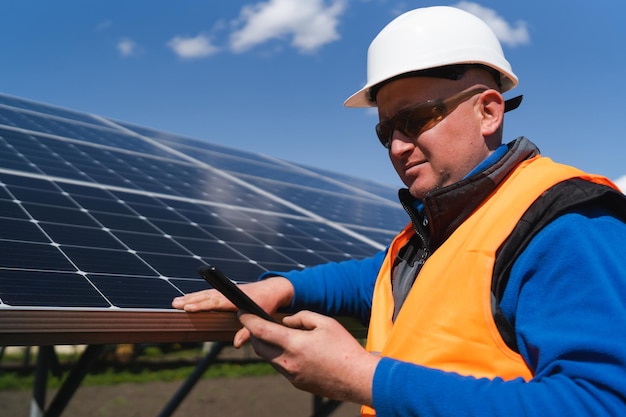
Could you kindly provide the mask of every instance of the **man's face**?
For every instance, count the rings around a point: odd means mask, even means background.
[[[460,180],[490,154],[481,131],[479,104],[477,104],[480,94],[476,94],[466,100],[434,126],[420,133],[414,138],[394,130],[389,150],[390,159],[396,171],[413,196],[418,199],[423,199],[428,192],[454,183]],[[412,77],[393,81],[383,86],[377,94],[379,117],[381,121],[389,120],[400,111],[430,100],[447,98],[473,86],[462,82],[426,77]]]

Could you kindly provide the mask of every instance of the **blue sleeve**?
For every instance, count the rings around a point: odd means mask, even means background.
[[[478,379],[427,368],[387,358],[381,360],[376,370],[373,387],[374,404],[379,417],[396,416],[491,416],[592,417],[626,416],[626,224],[600,212],[568,213],[550,224],[535,237],[514,265],[502,304],[503,310],[514,323],[521,354],[534,371],[534,377],[530,382]]]
[[[295,270],[284,273],[269,272],[263,275],[261,279],[267,276],[278,275],[285,277],[293,284],[295,291],[294,299],[289,310],[293,311],[305,309],[336,316],[350,316],[355,317],[366,326],[369,320],[375,281],[387,251],[382,251],[369,258],[324,264],[301,270]]]

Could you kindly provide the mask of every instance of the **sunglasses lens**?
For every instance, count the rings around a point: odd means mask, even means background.
[[[379,140],[384,147],[388,149],[390,146],[391,136],[393,131],[388,124],[384,123],[378,123],[376,126],[376,133]]]
[[[417,137],[424,129],[425,125],[431,121],[431,119],[425,119],[417,117],[413,117],[408,119],[406,123],[404,131],[402,133],[409,137]]]
[[[380,142],[385,148],[389,149],[392,141],[393,132],[397,131],[406,136],[417,136],[426,122],[429,121],[416,118],[411,119],[411,118],[406,119],[402,117],[397,116],[392,119],[387,121],[381,122],[376,125],[376,133]]]

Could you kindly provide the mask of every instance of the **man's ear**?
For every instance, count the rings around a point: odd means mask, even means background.
[[[481,132],[484,137],[489,137],[498,131],[501,127],[503,123],[504,113],[504,98],[497,90],[491,89],[482,93],[479,99],[479,109],[481,120]]]

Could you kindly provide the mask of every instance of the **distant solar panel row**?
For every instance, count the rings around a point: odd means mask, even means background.
[[[128,124],[117,123],[96,117],[0,94],[0,307],[168,309],[173,296],[207,287],[195,272],[202,263],[214,263],[234,278],[253,281],[262,271],[300,268],[325,262],[366,257],[385,245],[406,220],[401,207],[390,199],[394,188],[360,181],[358,190],[341,177],[261,156]]]

